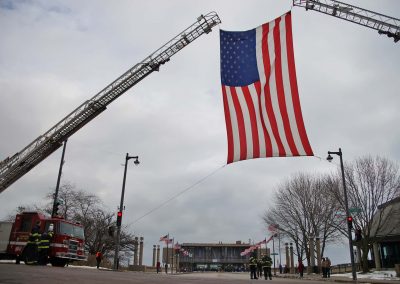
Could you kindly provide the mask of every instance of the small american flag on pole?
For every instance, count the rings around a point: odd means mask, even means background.
[[[221,79],[228,143],[228,154],[227,163],[254,158],[269,157],[313,156],[313,152],[309,143],[302,116],[296,77],[293,45],[291,13],[289,12],[276,19],[251,30],[239,32],[226,31],[220,30],[221,64]]]
[[[159,240],[160,242],[163,241],[167,241],[169,239],[168,234],[159,238],[161,239]]]

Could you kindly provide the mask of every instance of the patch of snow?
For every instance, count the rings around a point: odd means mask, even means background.
[[[384,271],[374,271],[369,273],[363,274],[365,273],[357,273],[357,278],[360,279],[365,279],[384,280],[400,280],[400,277],[396,277],[396,272],[393,270],[386,270]],[[334,276],[352,278],[352,273],[346,273],[344,274],[332,274],[331,277],[336,277]]]

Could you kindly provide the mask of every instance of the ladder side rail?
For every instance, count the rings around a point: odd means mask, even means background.
[[[398,19],[388,15],[385,15],[381,13],[373,11],[363,8],[350,4],[335,0],[327,0],[325,1],[329,1],[340,4],[340,5],[345,6],[351,7],[356,9],[360,11],[364,11],[365,12],[369,14],[367,15],[376,15],[380,17],[382,21],[383,21],[393,20],[396,26],[399,23],[400,19]],[[386,20],[385,19],[386,17]]]
[[[91,102],[96,102],[100,96],[100,98],[104,96],[110,95],[110,92],[135,74],[142,69],[144,64],[148,64],[153,61],[152,56],[153,56],[159,53],[167,54],[164,49],[167,48],[179,41],[182,34],[187,33],[191,34],[199,25],[206,23],[208,28],[209,22],[201,22],[197,21],[197,22],[193,24],[154,52],[140,63],[136,65],[127,71],[113,82],[107,86],[101,91],[97,94],[91,99],[85,102],[65,117],[58,123],[44,134],[40,136],[21,151],[17,153],[11,158],[6,162],[11,163],[19,160],[21,156],[23,157],[25,152],[29,152],[35,148],[39,145],[44,142],[41,138],[52,136],[52,133],[56,132],[71,120],[73,119],[73,117],[80,114],[82,108],[87,108]],[[212,12],[206,15],[207,18],[211,18],[210,23],[214,26],[220,22],[217,14]],[[110,100],[107,100],[101,103],[103,104],[107,104],[115,99],[114,97]],[[199,37],[202,34],[199,34],[195,37],[193,37],[192,41]],[[177,52],[169,53],[169,57]],[[151,68],[148,72],[152,72]],[[0,168],[0,173],[2,172]]]
[[[172,56],[179,50],[170,53],[166,53],[167,50],[170,50],[181,42],[183,35],[189,34],[198,33],[192,40],[187,43],[188,44],[196,39],[204,33],[204,32],[198,32],[200,26],[204,30],[206,26],[209,30],[210,29],[221,22],[218,16],[214,11],[202,17],[200,15],[201,20],[196,21],[196,22],[184,30],[144,59],[139,63],[132,68],[127,71],[113,82],[97,94],[90,100],[96,101],[109,93],[112,89],[116,87],[122,82],[133,76],[136,72],[142,68],[147,65],[154,66],[154,63],[159,64],[164,64]],[[162,54],[161,60],[155,61],[155,58],[159,59]]]
[[[86,124],[103,111],[106,109],[98,109],[95,111],[86,111],[86,113],[80,116],[76,115],[70,122],[69,124],[64,124],[63,128],[47,139],[42,143],[37,145],[34,151],[31,152],[12,164],[9,164],[6,171],[1,175],[0,184],[0,193],[3,187],[10,184],[16,180],[22,175],[26,173],[36,165],[56,150],[61,146],[63,141],[77,131]],[[70,125],[76,126],[71,129],[68,129]]]
[[[134,85],[154,71],[158,71],[159,65],[166,63],[174,54],[204,33],[210,32],[213,27],[221,22],[218,16],[214,11],[204,16],[199,17],[197,22],[193,24],[146,58],[140,63],[131,68],[93,97],[82,104],[44,134],[40,136],[22,150],[10,158],[9,157],[0,162],[0,193],[13,182],[28,171],[53,152],[60,147],[64,140],[72,135],[100,113],[106,109],[106,106]]]
[[[310,9],[332,16],[339,18],[364,26],[380,31],[386,31],[390,32],[395,33],[399,32],[400,28],[400,20],[393,17],[388,16],[365,9],[356,6],[341,2],[332,0],[309,0],[305,1],[301,0],[294,0],[292,5],[306,8],[306,10]]]
[[[7,158],[1,162],[0,167],[0,177],[6,167],[6,164],[8,164],[8,167],[12,164],[16,163],[25,156],[26,153],[30,152],[37,147],[42,144],[45,143],[52,138],[53,133],[54,133],[65,124],[69,122],[73,117],[77,115],[77,113],[81,112],[81,109],[85,107],[87,105],[87,101],[81,105],[65,117],[59,122],[49,130],[45,133],[41,135],[19,152],[18,152],[11,157]]]

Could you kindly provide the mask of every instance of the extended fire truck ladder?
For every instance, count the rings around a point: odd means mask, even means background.
[[[391,38],[397,43],[400,39],[400,20],[395,18],[374,12],[345,3],[334,0],[293,0],[293,5],[296,6],[303,7],[307,10],[313,10],[339,18],[373,29],[377,30],[379,34],[384,34]]]
[[[154,52],[150,55],[127,71],[113,82],[107,86],[92,98],[86,101],[49,130],[40,136],[22,150],[14,155],[0,162],[0,193],[26,173],[59,148],[65,140],[106,109],[107,105],[109,104],[121,95],[154,71],[159,71],[159,66],[169,61],[171,57],[203,34],[211,32],[212,28],[221,22],[218,16],[214,11],[205,15],[198,17],[196,22]]]

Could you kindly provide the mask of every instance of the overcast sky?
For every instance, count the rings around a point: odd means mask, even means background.
[[[296,7],[292,11],[294,45],[299,93],[306,130],[315,155],[322,158],[310,157],[258,159],[234,163],[224,167],[227,154],[227,142],[221,90],[219,60],[219,28],[226,30],[247,30],[272,20],[291,9],[292,0],[257,0],[249,1],[227,0],[186,1],[182,0],[114,1],[18,1],[0,0],[0,88],[1,92],[0,115],[0,160],[13,155],[49,129],[74,109],[194,22],[200,14],[216,10],[223,22],[209,34],[202,36],[174,56],[170,61],[115,101],[98,117],[74,135],[68,141],[62,180],[75,184],[77,188],[97,194],[109,209],[116,211],[120,201],[125,154],[138,155],[141,163],[138,167],[131,162],[128,167],[123,223],[134,233],[145,238],[145,264],[151,264],[152,249],[162,235],[169,233],[178,242],[208,242],[261,241],[268,233],[260,216],[272,205],[274,192],[282,181],[299,172],[316,173],[335,171],[338,164],[338,156],[332,165],[325,161],[328,150],[335,151],[341,146],[346,162],[368,154],[387,157],[397,162],[400,158],[399,96],[398,79],[400,72],[399,44],[373,30],[326,15]],[[19,206],[42,202],[44,196],[55,187],[61,155],[61,148],[0,194],[0,219]],[[348,1],[352,5],[400,18],[400,2],[395,0]],[[349,261],[348,248],[345,242],[327,248],[334,264]],[[135,221],[170,198],[202,180],[199,184],[139,221]]]

